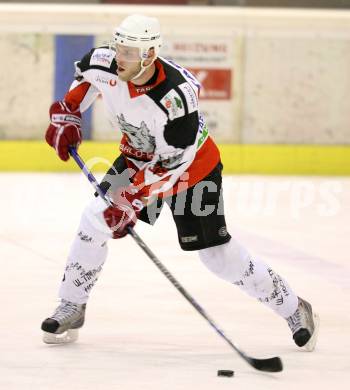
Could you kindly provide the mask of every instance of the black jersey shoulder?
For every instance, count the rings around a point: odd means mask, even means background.
[[[88,53],[77,63],[77,67],[83,72],[92,69],[96,69],[111,73],[115,75],[117,72],[117,64],[115,58],[115,51],[108,46],[103,46],[91,49],[89,53]]]
[[[199,124],[199,119],[197,107],[197,102],[193,103],[193,98],[191,101],[189,96],[196,98],[193,90],[192,95],[187,92],[189,91],[182,88],[186,83],[188,88],[192,88],[180,70],[163,60],[158,58],[163,67],[166,78],[165,80],[146,93],[162,111],[166,114],[168,119],[164,129],[164,137],[168,144],[183,149],[194,143],[197,135]]]
[[[187,81],[178,69],[170,65],[165,61],[158,57],[157,61],[159,61],[163,67],[164,71],[166,77],[165,80],[146,93],[167,115],[168,111],[160,102],[165,95],[174,89],[178,92],[179,88],[177,87]],[[180,93],[181,96],[181,90]]]

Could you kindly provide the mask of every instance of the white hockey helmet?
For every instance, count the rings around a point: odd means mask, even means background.
[[[139,48],[140,52],[140,58],[142,59],[147,58],[148,49],[154,48],[157,57],[162,43],[160,31],[160,25],[158,19],[144,15],[134,14],[125,18],[119,26],[114,31],[113,35],[115,44]]]
[[[141,76],[147,68],[151,65],[158,55],[162,44],[159,21],[156,18],[138,14],[134,14],[125,18],[119,26],[114,31],[113,37],[114,39],[114,43],[120,45],[138,48],[141,62],[141,68],[139,73],[133,77],[133,80]],[[153,47],[155,54],[154,60],[145,67],[144,62],[147,58],[148,52]]]

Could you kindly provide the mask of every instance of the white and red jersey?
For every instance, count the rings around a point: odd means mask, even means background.
[[[200,84],[191,73],[173,62],[160,57],[155,61],[156,73],[146,85],[140,86],[118,79],[115,51],[108,47],[93,48],[81,61],[76,63],[76,79],[64,99],[84,112],[99,95],[102,97],[109,119],[114,127],[123,133],[120,150],[125,157],[129,166],[137,171],[134,181],[137,185],[141,184],[160,196],[176,193],[178,185],[179,178],[186,178],[188,185],[192,186],[207,176],[220,160],[219,151],[209,134],[206,123],[198,108]]]

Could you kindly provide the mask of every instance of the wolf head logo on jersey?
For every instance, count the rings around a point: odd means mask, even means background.
[[[150,131],[147,127],[146,123],[142,120],[140,127],[134,126],[126,121],[123,114],[119,115],[121,116],[117,115],[118,123],[122,132],[128,137],[128,141],[130,145],[136,149],[141,150],[144,152],[153,152],[155,148],[155,137],[150,135]]]

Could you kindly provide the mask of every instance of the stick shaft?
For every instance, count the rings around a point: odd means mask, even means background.
[[[230,341],[223,331],[209,316],[205,311],[191,295],[187,291],[180,283],[160,261],[147,245],[143,241],[137,233],[130,227],[129,232],[132,236],[136,242],[147,255],[150,259],[157,267],[183,296],[195,309],[201,316],[205,318],[214,330],[239,354],[243,357],[246,355],[231,341]]]

